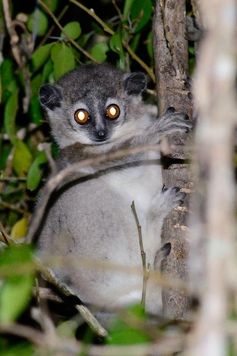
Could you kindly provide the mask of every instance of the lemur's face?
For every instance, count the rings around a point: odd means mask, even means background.
[[[79,143],[87,145],[99,145],[111,142],[122,133],[121,127],[128,121],[131,114],[136,118],[136,105],[134,105],[136,96],[140,101],[140,95],[146,86],[146,76],[142,73],[137,73],[127,74],[107,65],[90,65],[81,67],[66,75],[55,85],[45,84],[40,90],[40,99],[42,106],[46,109],[54,137],[61,147],[64,147],[75,143]]]

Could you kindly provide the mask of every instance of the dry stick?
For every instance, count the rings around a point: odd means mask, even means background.
[[[41,0],[38,0],[38,2],[43,9],[45,10],[55,23],[62,32],[68,41],[76,48],[85,55],[85,57],[89,58],[91,61],[97,63],[97,62],[90,54],[90,53],[85,50],[74,40],[69,37],[62,26],[61,25],[56,17],[46,4]]]
[[[43,347],[45,347],[45,337],[43,333],[32,328],[21,324],[1,324],[0,327],[0,333],[4,333],[19,336],[24,338],[30,341],[36,345]]]
[[[1,222],[0,220],[0,241],[7,245],[8,247],[11,243],[11,239],[9,235],[7,233],[2,223]]]
[[[20,208],[15,205],[9,203],[1,200],[1,197],[0,199],[0,206],[1,206],[5,209],[6,209],[17,212],[17,213],[21,214],[25,214],[26,212],[26,210]]]
[[[0,177],[0,182],[12,183],[25,182],[27,181],[27,178],[25,177]]]
[[[126,266],[119,264],[106,261],[98,260],[87,258],[80,258],[80,260],[75,256],[62,256],[64,257],[51,256],[50,259],[44,259],[44,265],[55,266],[62,265],[63,262],[67,266],[82,266],[85,268],[91,268],[104,269],[106,268],[111,271],[116,272],[135,275],[139,275],[141,270],[137,267]],[[183,292],[189,295],[189,290],[186,283],[179,279],[169,278],[157,271],[150,271],[149,278],[155,282],[156,282],[162,286],[169,288],[174,287]],[[11,269],[8,269],[8,273],[10,273]]]
[[[133,212],[137,228],[138,232],[139,244],[141,255],[143,270],[143,279],[142,296],[141,303],[143,307],[145,307],[146,293],[147,283],[149,276],[149,265],[147,265],[146,260],[146,254],[144,250],[142,234],[142,228],[139,221],[134,201],[133,201],[131,205],[132,212]]]
[[[23,74],[25,90],[25,96],[23,100],[23,108],[25,114],[28,110],[31,95],[30,76],[28,69],[25,64],[23,53],[21,49],[19,41],[19,37],[16,31],[15,30],[14,24],[11,18],[11,12],[9,4],[9,0],[3,0],[3,8],[4,16],[8,33],[9,33],[10,38],[10,42],[13,55],[14,58],[17,63]]]
[[[90,346],[81,344],[80,342],[58,337],[55,339],[48,339],[44,333],[37,331],[30,327],[19,324],[12,324],[8,325],[0,325],[0,333],[15,335],[25,338],[41,348],[39,351],[47,351],[55,352],[55,354],[72,355],[79,355],[77,354],[86,350],[90,356],[115,356],[122,355],[137,356],[156,355],[160,354],[165,355],[172,354],[183,349],[184,341],[185,341],[183,335],[174,335],[166,336],[160,339],[159,342],[155,343],[136,345],[121,346],[107,345],[103,346],[99,345]]]
[[[82,4],[78,1],[72,0],[68,0],[75,5],[80,8],[93,18],[94,18],[95,21],[100,24],[104,31],[111,35],[115,34],[114,33],[114,32],[99,16],[95,14],[94,10],[92,9],[87,8],[86,6]]]
[[[83,10],[84,11],[96,21],[102,27],[104,31],[111,35],[111,36],[115,34],[115,33],[99,16],[95,14],[94,10],[92,9],[87,8],[86,6],[75,0],[68,0],[72,3]],[[124,41],[122,41],[123,46],[124,46],[130,55],[148,74],[152,80],[154,83],[155,81],[155,76],[153,70],[139,57],[138,57],[128,44]]]
[[[60,281],[50,269],[44,266],[42,262],[38,259],[35,259],[38,269],[46,280],[55,286],[64,296],[69,297],[74,297],[78,298],[78,296],[66,285]],[[97,335],[102,337],[106,337],[108,333],[107,332],[100,324],[98,321],[89,310],[86,306],[79,304],[75,305],[75,307],[80,313],[83,318],[91,328]]]
[[[52,292],[50,288],[43,287],[39,287],[38,285],[34,288],[33,289],[33,295],[38,299],[44,300],[48,300],[60,303],[63,303],[63,299],[59,296]]]
[[[3,9],[6,26],[7,29],[10,37],[10,42],[14,58],[19,66],[20,67],[22,67],[21,55],[20,50],[17,44],[19,40],[19,38],[15,30],[14,26],[12,26],[12,22],[10,12],[9,0],[3,0]]]

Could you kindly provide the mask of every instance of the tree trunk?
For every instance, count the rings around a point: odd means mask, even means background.
[[[171,106],[175,107],[175,109],[186,113],[191,117],[192,111],[192,97],[188,75],[188,44],[185,38],[186,23],[185,16],[185,10],[186,2],[183,0],[157,0],[156,3],[153,28],[154,38],[155,67],[157,83],[157,91],[159,114],[164,113],[167,108]],[[183,208],[176,208],[166,219],[163,230],[162,243],[170,241],[172,246],[171,254],[163,261],[162,270],[165,274],[173,278],[177,278],[187,280],[188,242],[185,240],[188,197]],[[177,152],[172,156],[173,160],[167,159],[164,160],[163,179],[165,186],[178,186],[189,192],[192,185],[190,181],[190,170],[186,163],[183,162],[184,155],[182,147],[185,141],[185,136],[177,135],[170,139],[172,144],[177,144]],[[189,298],[177,290],[164,290],[162,294],[164,316],[173,319],[181,319],[186,317],[189,304]],[[176,159],[176,164],[170,164]]]

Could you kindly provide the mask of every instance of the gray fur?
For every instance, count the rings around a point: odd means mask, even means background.
[[[147,256],[147,261],[153,270],[156,255],[165,257],[165,251],[159,254],[160,244],[160,235],[164,217],[185,198],[177,188],[162,189],[163,185],[159,160],[160,156],[158,152],[149,152],[132,157],[126,157],[122,160],[120,169],[111,169],[88,180],[68,186],[61,191],[48,213],[40,234],[38,244],[39,254],[44,257],[59,256],[67,256],[66,261],[60,266],[54,268],[56,274],[78,294],[83,302],[98,306],[102,309],[116,308],[132,303],[140,302],[142,290],[142,266],[137,229],[130,205],[134,199],[137,212],[142,227],[144,248]],[[191,123],[182,114],[169,111],[157,120],[154,108],[143,103],[140,95],[145,88],[146,80],[142,73],[128,74],[106,65],[91,65],[82,67],[66,75],[52,87],[42,87],[40,94],[41,101],[49,119],[53,137],[61,148],[61,155],[58,161],[58,169],[89,156],[113,151],[119,148],[159,142],[162,136],[176,132],[188,132],[191,128]],[[148,284],[146,306],[148,311],[157,314],[161,309],[161,300],[159,286],[150,280]],[[85,108],[90,112],[91,120],[87,126],[79,126],[72,117],[77,108]],[[110,122],[104,117],[105,107],[111,103],[119,105],[121,113],[117,120]],[[106,129],[106,139],[98,142],[95,134],[98,127]],[[116,267],[122,266],[121,271]]]

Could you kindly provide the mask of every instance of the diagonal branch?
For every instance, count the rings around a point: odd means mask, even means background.
[[[102,171],[107,169],[116,165],[111,161],[117,160],[117,161],[127,155],[134,155],[138,153],[155,150],[161,149],[161,145],[158,144],[154,145],[148,145],[131,148],[121,149],[115,152],[110,153],[105,155],[99,155],[73,164],[59,172],[58,174],[49,179],[44,188],[44,193],[42,196],[41,203],[33,217],[26,241],[31,242],[33,241],[38,230],[45,212],[47,205],[52,194],[58,187],[66,183],[72,182],[74,180],[87,176],[93,176],[93,174],[89,175],[88,173],[82,172],[82,169],[86,167],[96,167],[97,171]],[[97,168],[96,165],[101,165]]]

